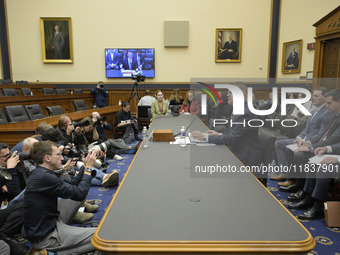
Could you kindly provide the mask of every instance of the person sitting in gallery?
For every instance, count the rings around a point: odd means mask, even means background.
[[[186,98],[183,102],[179,112],[180,112],[180,114],[188,113],[193,115],[197,115],[200,113],[200,109],[198,101],[194,100],[194,97],[193,92],[189,91],[186,94]]]
[[[153,101],[151,107],[151,111],[152,117],[151,121],[152,121],[157,117],[155,116],[164,115],[168,115],[169,113],[169,108],[168,103],[164,98],[163,94],[161,90],[157,90],[155,96],[156,94],[156,100]]]

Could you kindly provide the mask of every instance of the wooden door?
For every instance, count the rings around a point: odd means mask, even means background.
[[[339,81],[340,75],[340,38],[329,40],[323,42],[324,51],[324,55],[322,67],[322,73],[321,86],[325,87],[329,90],[335,89],[339,89],[340,87]]]

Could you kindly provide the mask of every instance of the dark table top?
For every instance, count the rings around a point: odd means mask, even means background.
[[[238,170],[242,165],[226,147],[221,145],[202,147],[194,145],[188,145],[184,148],[164,142],[150,142],[148,149],[141,147],[130,168],[114,199],[102,220],[94,239],[94,244],[111,250],[112,243],[126,247],[129,242],[143,244],[153,242],[172,242],[177,247],[181,242],[215,244],[220,242],[232,246],[237,243],[252,244],[268,246],[272,247],[281,244],[287,245],[291,248],[291,244],[296,245],[297,252],[303,249],[312,249],[314,245],[314,240],[309,233],[272,195],[251,173],[223,173],[219,174],[199,173],[195,172],[199,167],[216,166],[235,166]],[[169,117],[160,118],[155,120],[149,132],[153,129],[172,129],[174,134],[178,134],[183,124],[186,128],[190,125],[188,132],[196,130],[206,130],[204,124],[194,116]],[[280,252],[285,247],[279,247]],[[213,244],[212,251],[216,248]]]

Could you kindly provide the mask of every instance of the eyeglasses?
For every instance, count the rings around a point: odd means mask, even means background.
[[[5,155],[0,155],[0,157],[5,158],[9,157],[11,154],[12,153],[9,153]]]

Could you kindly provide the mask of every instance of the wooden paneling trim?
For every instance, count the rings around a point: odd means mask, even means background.
[[[0,142],[8,144],[11,147],[26,138],[30,136],[34,135],[36,127],[42,122],[46,122],[53,126],[57,126],[59,119],[61,115],[58,116],[48,117],[41,119],[31,121],[27,121],[15,123],[4,124],[0,125]],[[71,112],[67,114],[73,121],[79,121],[85,117],[90,116],[92,112],[96,111],[100,113],[102,116],[106,116],[109,124],[113,126],[116,114],[121,108],[117,106],[94,109],[78,112]],[[113,136],[112,132],[108,134],[108,138],[112,138]]]

